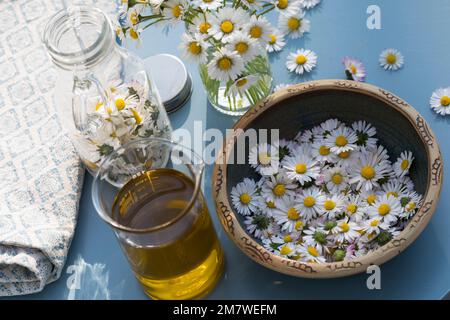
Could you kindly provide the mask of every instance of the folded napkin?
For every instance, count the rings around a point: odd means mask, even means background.
[[[57,279],[62,271],[76,224],[78,204],[84,171],[69,139],[57,117],[57,109],[62,106],[55,106],[53,102],[53,90],[56,79],[56,69],[48,58],[41,40],[42,31],[50,15],[70,4],[71,1],[51,0],[0,1],[0,77],[0,296],[20,295],[41,291],[46,284]],[[112,0],[95,1],[94,0],[72,1],[77,4],[95,5],[110,12],[116,8]]]

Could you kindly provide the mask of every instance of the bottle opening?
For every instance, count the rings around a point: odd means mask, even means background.
[[[65,69],[70,69],[88,67],[99,61],[109,50],[113,43],[114,38],[108,17],[100,10],[92,7],[72,6],[58,12],[50,18],[46,25],[43,37],[43,41],[54,63]]]

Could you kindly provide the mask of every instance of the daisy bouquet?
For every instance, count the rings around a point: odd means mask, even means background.
[[[119,37],[127,37],[139,41],[141,32],[151,25],[171,26],[180,22],[185,23],[186,31],[182,38],[180,47],[185,58],[200,64],[200,74],[211,104],[223,112],[231,114],[240,114],[270,93],[272,88],[272,76],[267,53],[281,50],[285,44],[284,37],[299,38],[309,30],[309,21],[304,18],[304,12],[318,4],[321,0],[166,0],[129,0],[124,3],[116,30]],[[278,28],[274,28],[264,15],[272,11],[279,13]]]
[[[265,144],[256,145],[250,150],[249,162],[260,178],[255,179],[245,178],[232,189],[231,194],[232,203],[238,213],[244,216],[244,223],[249,233],[260,240],[267,250],[286,258],[313,263],[340,261],[365,255],[387,243],[402,230],[421,205],[422,197],[414,189],[414,184],[409,175],[414,158],[411,152],[405,151],[393,158],[376,138],[376,128],[364,121],[357,121],[349,126],[336,119],[329,119],[318,126],[299,132],[293,140],[281,140],[273,145]]]

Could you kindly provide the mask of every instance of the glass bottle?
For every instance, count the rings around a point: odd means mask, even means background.
[[[132,140],[151,137],[171,138],[172,129],[164,107],[161,101],[157,90],[145,70],[142,60],[116,43],[116,38],[110,19],[100,10],[92,7],[72,6],[58,12],[49,19],[44,32],[43,41],[53,62],[58,68],[58,79],[55,89],[55,103],[61,123],[70,134],[73,143],[82,160],[91,174],[95,174],[103,159],[126,143]]]

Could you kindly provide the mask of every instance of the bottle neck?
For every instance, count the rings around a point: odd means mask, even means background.
[[[43,41],[53,62],[61,68],[68,70],[79,70],[88,69],[97,64],[107,56],[114,49],[114,36],[109,19],[101,10],[91,7],[73,6],[58,12],[50,18],[46,25],[43,37]]]

